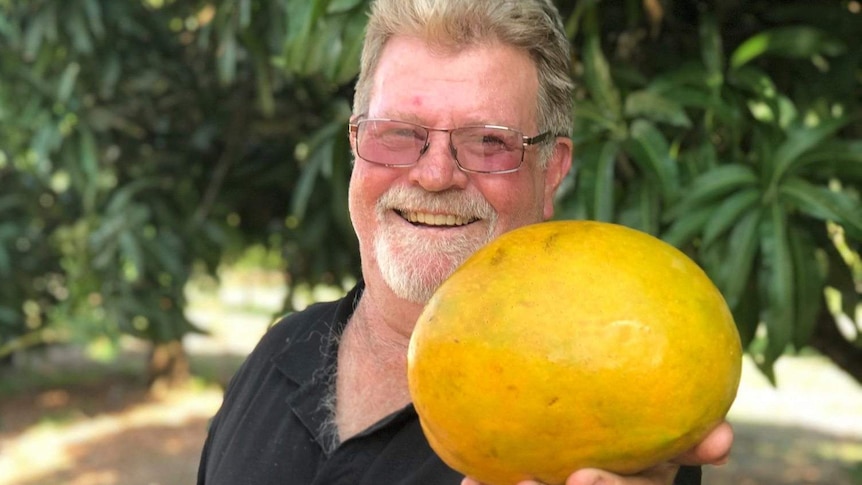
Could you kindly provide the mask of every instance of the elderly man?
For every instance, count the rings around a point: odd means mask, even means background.
[[[572,159],[570,53],[559,15],[549,0],[379,0],[373,5],[367,31],[349,136],[355,159],[349,191],[350,216],[360,243],[363,281],[340,301],[315,305],[276,324],[266,335],[231,382],[222,407],[214,419],[201,459],[198,485],[351,484],[475,484],[445,465],[428,446],[412,406],[406,379],[406,350],[416,318],[435,288],[475,250],[506,231],[552,217],[554,193],[569,170]],[[636,476],[622,477],[600,470],[574,470],[567,484],[700,484],[700,469],[679,464],[719,463],[728,454],[733,433],[724,423],[696,448],[672,463],[661,464]]]

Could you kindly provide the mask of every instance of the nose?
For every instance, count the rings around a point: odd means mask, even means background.
[[[428,141],[417,163],[410,168],[410,180],[430,192],[438,192],[453,188],[465,188],[468,180],[468,174],[459,169],[451,146],[448,132],[436,131],[430,133]]]

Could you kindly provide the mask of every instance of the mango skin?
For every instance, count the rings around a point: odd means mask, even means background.
[[[418,320],[408,349],[408,381],[413,402],[430,445],[447,465],[488,485],[509,485],[528,478],[559,485],[576,469],[593,466],[622,474],[635,473],[680,454],[698,442],[724,418],[735,398],[740,379],[742,350],[739,335],[725,300],[701,268],[679,250],[650,235],[619,225],[588,221],[543,222],[510,231],[478,251],[437,289]]]

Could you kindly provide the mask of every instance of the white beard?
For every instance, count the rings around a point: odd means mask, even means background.
[[[387,192],[377,204],[377,215],[381,230],[374,236],[374,248],[378,266],[386,283],[398,297],[417,303],[426,303],[437,288],[470,256],[493,238],[497,214],[485,199],[468,197],[465,193],[453,191],[434,194],[420,190],[398,187]],[[384,225],[384,214],[393,209],[442,212],[460,215],[472,219],[482,219],[488,222],[488,230],[482,237],[470,237],[462,231],[446,239],[425,238],[419,231]]]

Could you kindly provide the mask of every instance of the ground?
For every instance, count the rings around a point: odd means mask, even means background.
[[[145,392],[140,372],[144,365],[144,353],[132,343],[108,365],[94,362],[78,349],[62,349],[52,353],[38,353],[0,376],[0,388],[8,391],[0,396],[0,485],[179,485],[195,483],[199,452],[205,436],[208,419],[220,405],[223,385],[271,320],[271,309],[278,306],[283,295],[272,289],[272,284],[256,280],[240,282],[241,292],[193,294],[190,317],[212,332],[211,336],[190,338],[186,343],[193,356],[193,370],[197,377],[188,388],[155,394]],[[783,357],[777,369],[779,388],[772,388],[747,360],[739,394],[729,416],[737,436],[730,462],[725,466],[705,469],[705,485],[862,485],[862,387],[819,357]]]

